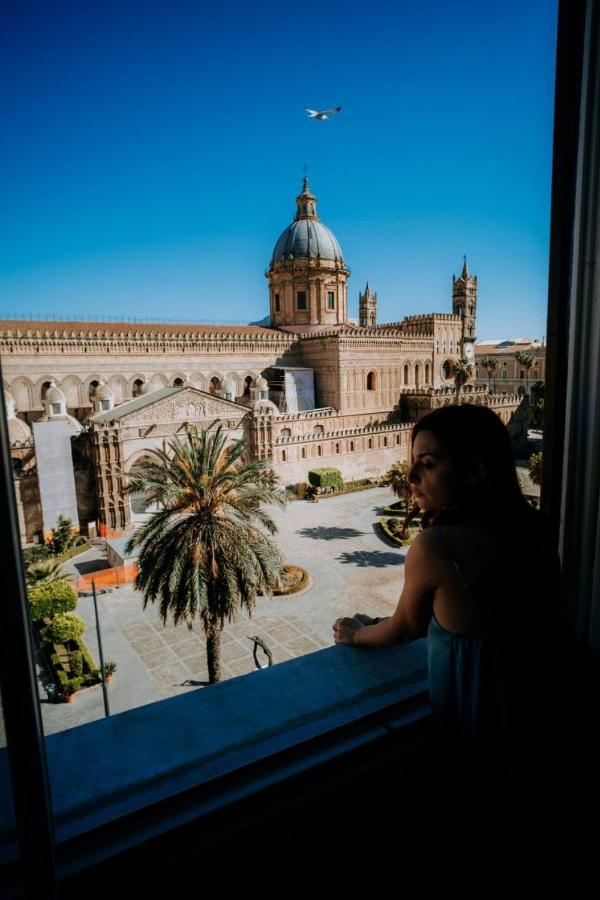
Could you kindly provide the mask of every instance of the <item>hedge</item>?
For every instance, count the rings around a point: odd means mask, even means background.
[[[338,469],[323,467],[324,468],[313,469],[308,472],[308,477],[310,484],[314,487],[326,488],[330,487],[338,490],[342,489],[343,481],[341,473]]]
[[[59,580],[53,582],[37,584],[29,589],[29,598],[33,620],[51,619],[56,615],[71,612],[77,607],[77,593],[68,581]]]
[[[383,518],[377,523],[380,529],[386,538],[397,546],[402,547],[409,546],[418,532],[422,529],[418,528],[413,528],[409,527],[408,532],[408,537],[405,539],[401,539],[391,532],[387,525],[387,523]]]
[[[76,640],[82,635],[85,630],[85,622],[79,617],[72,612],[58,613],[49,624],[45,630],[45,637],[55,643],[64,644],[72,640]]]

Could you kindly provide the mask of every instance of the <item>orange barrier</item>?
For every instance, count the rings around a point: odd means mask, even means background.
[[[127,565],[107,568],[83,575],[75,579],[74,584],[75,589],[79,591],[87,591],[91,590],[93,580],[97,588],[112,587],[122,584],[134,582],[138,572],[138,565],[136,561]]]

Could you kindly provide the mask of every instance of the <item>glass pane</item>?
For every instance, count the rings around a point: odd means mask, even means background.
[[[108,8],[92,30],[86,16],[46,17],[33,30],[24,12],[11,18],[11,44],[0,63],[21,87],[10,94],[3,149],[13,176],[6,199],[16,211],[5,253],[15,267],[0,269],[14,313],[0,321],[0,338],[21,538],[26,558],[44,729],[49,736],[229,680],[333,648],[333,620],[356,612],[379,618],[393,614],[403,585],[405,553],[421,528],[418,513],[400,482],[379,482],[410,455],[410,430],[425,410],[463,401],[492,406],[512,432],[523,489],[536,504],[542,439],[555,7],[538,1],[510,11],[498,2],[474,17],[471,4],[437,4],[435,9],[391,2],[381,17],[335,2],[323,11],[306,59],[304,90],[322,96],[323,83],[342,86],[350,106],[304,111],[272,74],[288,66],[289,52],[279,35],[297,33],[297,14],[272,4],[268,15],[241,7],[237,17],[216,8],[208,18],[189,4],[176,22],[161,3],[143,18]],[[197,430],[206,442],[220,424],[229,447],[243,438],[248,461],[265,461],[288,492],[288,507],[263,505],[278,529],[275,538],[285,568],[272,598],[265,583],[253,606],[247,584],[271,565],[253,556],[243,511],[230,515],[239,493],[218,508],[234,537],[200,574],[201,589],[180,588],[195,614],[175,626],[176,580],[210,553],[205,530],[169,544],[167,530],[150,550],[149,529],[172,503],[171,526],[199,520],[222,497],[201,466],[183,465],[190,482],[176,500],[152,488],[148,466],[159,459],[165,479],[176,482],[172,461]],[[211,600],[226,593],[236,614],[211,636],[199,616],[198,594]],[[161,568],[171,576],[166,621],[152,595],[151,574]],[[61,776],[58,742],[48,741],[52,776]],[[330,34],[336,34],[345,54],[332,64]],[[41,110],[54,110],[51,147]],[[268,317],[272,295],[278,328]],[[28,66],[36,59],[35,90]],[[143,40],[123,39],[143,28]],[[363,64],[365,47],[378,48]]]

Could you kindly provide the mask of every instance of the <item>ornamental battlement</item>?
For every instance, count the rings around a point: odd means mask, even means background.
[[[329,439],[359,436],[373,434],[407,432],[411,430],[412,424],[401,423],[376,423],[350,428],[343,428],[320,432],[308,432],[274,437],[271,442],[274,446],[298,443],[299,444],[313,441],[320,442]]]
[[[274,423],[297,421],[318,418],[326,418],[339,415],[336,409],[330,407],[316,409],[303,411],[295,413],[285,413],[271,416]]]
[[[441,396],[456,395],[457,391],[455,385],[451,386],[444,386],[437,388],[432,387],[428,388],[421,387],[417,388],[405,388],[401,389],[402,396]],[[483,395],[488,393],[488,389],[486,385],[465,384],[460,391],[460,395],[464,394],[473,395],[471,394]]]
[[[89,343],[142,343],[146,342],[165,343],[171,342],[193,344],[200,342],[241,344],[245,342],[292,345],[297,339],[296,335],[274,329],[250,326],[171,325],[150,325],[142,323],[44,322],[0,321],[0,343],[17,343],[25,345],[30,341],[71,342],[74,346]]]

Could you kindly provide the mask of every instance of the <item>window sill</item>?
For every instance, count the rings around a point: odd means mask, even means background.
[[[429,718],[426,639],[409,644],[375,649],[336,646],[180,696],[154,703],[46,737],[46,744],[53,799],[57,845],[78,843],[76,858],[70,857],[71,872],[110,857],[116,851],[110,840],[117,840],[120,851],[284,781],[353,749],[401,731],[404,726]],[[14,835],[4,832],[0,834],[0,859],[5,860],[15,848]],[[0,778],[9,778],[6,749],[0,752]],[[86,834],[104,829],[111,839],[85,841]]]

